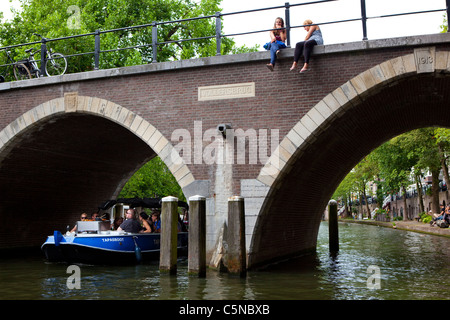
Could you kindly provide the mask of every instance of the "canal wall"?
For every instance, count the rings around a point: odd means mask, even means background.
[[[382,227],[393,228],[399,230],[411,231],[416,232],[446,237],[450,239],[450,228],[441,228],[436,226],[432,226],[428,223],[419,222],[415,221],[404,221],[386,222],[370,220],[360,220],[344,219],[340,219],[339,222],[342,223],[355,223],[369,225],[373,225]]]
[[[397,217],[401,217],[405,220],[413,220],[419,217],[420,213],[419,197],[416,196],[406,198],[406,211],[405,208],[405,203],[403,198],[398,198],[394,197],[386,206],[385,209],[389,209],[388,214],[389,219],[383,217],[383,219],[390,221]],[[353,215],[356,219],[361,219],[369,217],[369,213],[367,211],[367,205],[353,205],[351,210],[357,210]],[[439,203],[442,205],[449,205],[449,191],[441,191],[439,194]],[[426,212],[430,212],[432,209],[432,199],[431,195],[424,195],[423,200],[424,208]],[[371,203],[369,206],[370,214],[379,207],[379,203]],[[328,216],[327,208],[324,214],[324,219],[327,220]],[[346,212],[339,211],[340,216],[349,216],[344,214]]]

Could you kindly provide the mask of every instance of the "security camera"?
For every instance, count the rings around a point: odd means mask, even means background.
[[[222,137],[226,137],[226,131],[227,129],[231,129],[232,128],[230,124],[219,124],[217,127],[218,132],[219,132],[224,136]]]

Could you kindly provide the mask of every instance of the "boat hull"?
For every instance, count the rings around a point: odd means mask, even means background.
[[[86,235],[68,236],[55,232],[54,236],[49,236],[41,248],[47,260],[54,262],[81,263],[94,264],[130,264],[137,263],[142,261],[155,260],[159,259],[160,245],[160,233],[138,234],[124,234]],[[187,254],[188,235],[185,231],[178,234],[178,250],[180,255]]]

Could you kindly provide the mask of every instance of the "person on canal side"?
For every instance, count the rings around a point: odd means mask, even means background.
[[[128,209],[126,213],[126,220],[119,226],[117,230],[119,231],[123,231],[131,233],[139,233],[141,229],[141,225],[136,219],[135,214],[135,210],[133,209]]]
[[[304,41],[297,43],[295,48],[294,55],[294,61],[290,71],[293,71],[298,68],[298,61],[303,54],[304,60],[304,64],[299,73],[303,73],[309,71],[309,63],[311,54],[315,45],[323,45],[323,39],[321,31],[318,25],[313,25],[312,21],[308,19],[304,21],[304,28],[307,32],[307,34]]]
[[[448,206],[447,206],[439,213],[441,214],[432,214],[432,220],[430,223],[431,226],[435,226],[446,227],[446,223],[448,225],[449,223],[450,217],[450,205]],[[445,225],[440,225],[443,224]]]
[[[277,56],[281,49],[286,48],[285,42],[287,37],[286,33],[286,29],[284,27],[284,20],[278,16],[275,21],[274,25],[274,29],[270,31],[270,35],[271,41],[265,44],[264,47],[266,50],[270,50],[270,54],[271,58],[270,63],[266,65],[269,70],[273,71],[276,62]]]

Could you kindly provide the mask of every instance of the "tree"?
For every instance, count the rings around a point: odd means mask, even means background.
[[[165,164],[159,157],[156,157],[148,162],[136,172],[126,184],[118,196],[120,198],[131,198],[136,197],[140,198],[147,197],[158,197],[173,196],[178,198],[179,200],[186,201],[185,197],[179,185]]]
[[[345,211],[344,216],[352,214],[351,213],[352,209],[351,207],[352,193],[357,191],[355,187],[355,183],[354,170],[350,171],[346,176],[335,191],[333,195],[334,200],[335,199],[341,199],[345,207]]]
[[[411,179],[412,170],[418,160],[417,154],[411,152],[411,147],[407,142],[407,133],[394,138],[380,146],[373,152],[373,156],[377,163],[383,182],[383,188],[392,194],[402,191],[405,211],[407,207],[406,202],[406,193],[408,185],[412,184]]]
[[[411,155],[418,158],[418,160],[415,166],[419,169],[430,171],[432,176],[432,211],[436,213],[440,212],[439,201],[439,175],[441,167],[440,153],[435,135],[435,128],[422,128],[409,132],[406,136],[406,143],[411,147]]]
[[[40,41],[33,33],[38,33],[49,39],[92,33],[98,30],[102,31],[149,24],[153,22],[165,22],[192,18],[202,16],[209,16],[221,11],[219,7],[221,0],[203,0],[199,1],[189,0],[20,0],[22,9],[14,13],[12,20],[0,24],[0,38],[3,46]],[[158,46],[157,58],[159,62],[173,60],[212,56],[216,54],[215,28],[215,18],[158,25],[158,43],[165,43]],[[114,50],[118,48],[141,47],[132,49],[102,53],[100,61],[100,68],[108,68],[135,65],[152,62],[152,27],[106,33],[101,34],[101,50]],[[80,37],[48,43],[48,45],[58,52],[68,55],[94,51],[94,36]],[[93,55],[70,57],[68,72],[81,72],[93,69]],[[240,52],[256,51],[256,48],[235,48],[235,41],[230,38],[222,39],[221,54]],[[26,48],[21,47],[13,50],[13,57],[21,57]],[[202,38],[194,41],[179,41],[194,38]]]
[[[362,198],[364,198],[366,206],[367,213],[369,216],[370,212],[367,194],[367,186],[369,182],[373,181],[377,173],[376,166],[373,165],[375,160],[370,154],[361,161],[355,166],[354,171],[355,184],[360,195],[360,204],[362,207]],[[363,210],[360,211],[363,212]]]
[[[448,193],[448,188],[450,185],[450,177],[447,162],[449,158],[450,146],[450,129],[442,128],[436,128],[434,133],[438,147],[442,170],[446,184],[447,188],[447,195]]]

